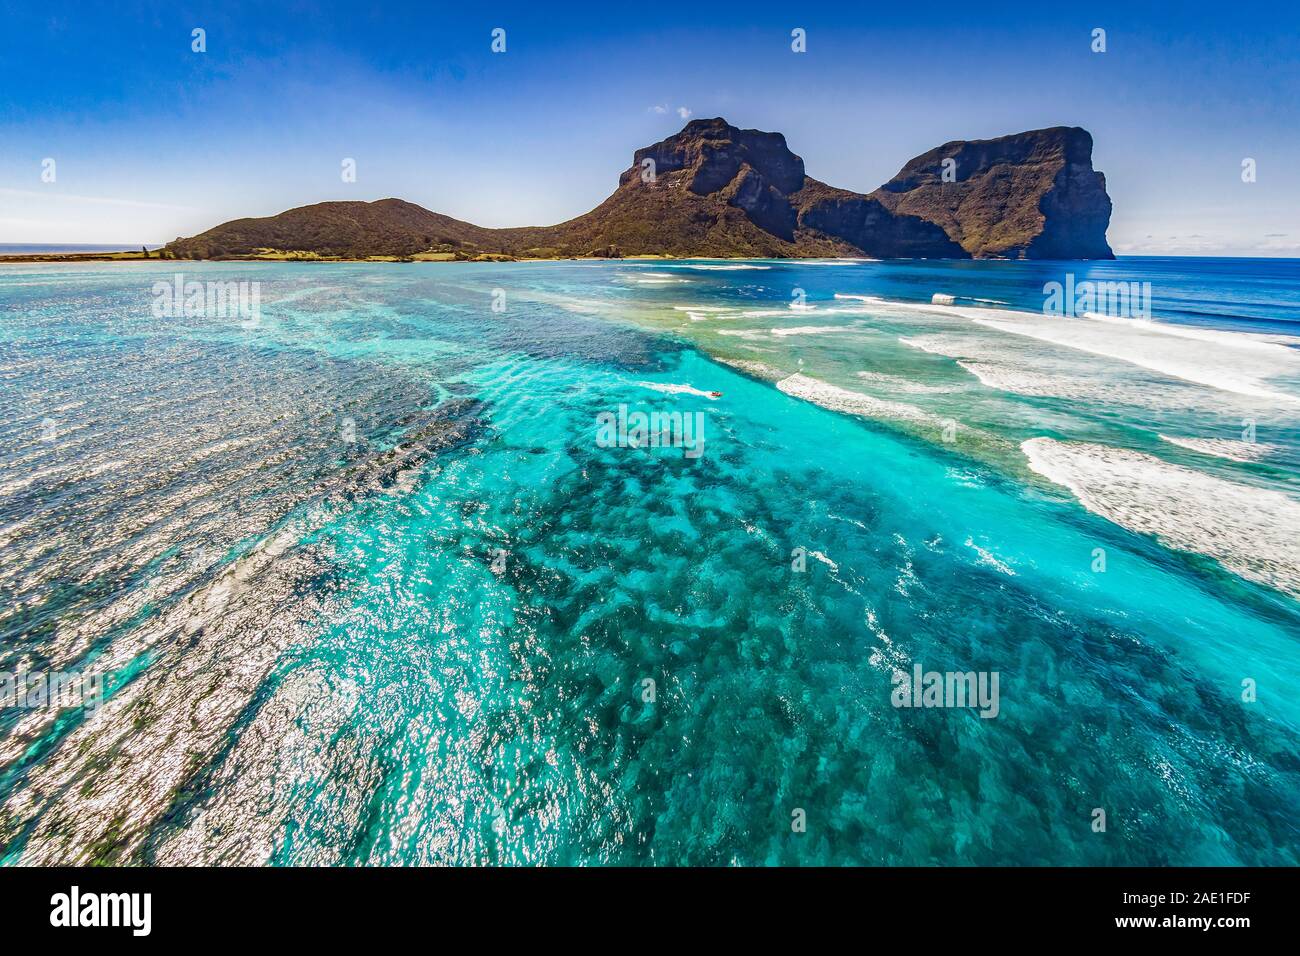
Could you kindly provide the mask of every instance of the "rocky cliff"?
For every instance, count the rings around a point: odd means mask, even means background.
[[[1081,128],[1056,127],[985,140],[949,142],[908,162],[893,179],[872,194],[894,213],[914,215],[939,226],[969,254],[975,257],[1102,259],[1114,258],[1104,236],[1112,212],[1103,174],[1092,169],[1092,136]]]

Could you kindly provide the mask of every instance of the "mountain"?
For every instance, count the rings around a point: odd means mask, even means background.
[[[1055,127],[986,140],[950,142],[910,160],[891,181],[868,195],[836,188],[811,178],[781,134],[739,129],[719,118],[690,121],[678,134],[636,152],[613,194],[591,212],[554,226],[489,229],[451,218],[395,198],[369,202],[327,202],[293,209],[273,217],[233,220],[190,239],[176,239],[164,252],[179,258],[249,257],[274,253],[329,257],[552,257],[654,255],[720,257],[1026,258],[1033,259],[1114,258],[1104,236],[1112,209],[1102,174],[1091,169],[1091,134],[1080,128]]]
[[[497,245],[493,230],[462,222],[399,199],[385,199],[373,202],[335,201],[294,208],[273,217],[232,220],[190,239],[178,239],[164,248],[182,258],[217,258],[253,255],[259,249],[290,250],[337,257],[404,256],[439,246],[482,248]]]
[[[914,215],[939,225],[971,256],[1046,259],[1109,259],[1114,257],[1104,237],[1112,209],[1103,174],[1092,170],[1092,136],[1082,128],[1055,127],[987,140],[949,142],[909,161],[895,177],[872,194],[894,213]],[[941,181],[944,160],[952,159],[950,182]]]

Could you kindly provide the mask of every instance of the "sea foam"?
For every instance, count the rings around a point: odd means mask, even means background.
[[[1160,434],[1159,438],[1167,442],[1199,453],[1245,463],[1257,462],[1265,458],[1273,450],[1273,446],[1263,443],[1226,439],[1171,436]]]
[[[890,302],[880,305],[917,312],[938,313],[1002,333],[1032,339],[1058,347],[1106,357],[1170,377],[1221,391],[1291,405],[1300,405],[1300,394],[1282,390],[1271,379],[1300,380],[1300,351],[1288,346],[1300,339],[1223,330],[1193,328],[1164,322],[1089,314],[1082,318],[1069,318],[1016,310]],[[969,348],[936,348],[934,335],[899,338],[903,344],[951,357],[982,358]]]
[[[782,377],[784,372],[765,363],[754,360],[719,358],[719,362],[755,377],[770,381],[775,381]]]
[[[912,405],[904,403],[880,399],[836,386],[802,374],[797,373],[777,382],[777,388],[784,393],[813,403],[828,409],[875,419],[903,421],[939,425],[943,420]]]
[[[658,268],[687,269],[705,271],[732,271],[755,270],[767,270],[771,268],[767,265],[751,264],[714,264],[684,263],[682,264],[664,265],[660,264]]]
[[[1166,375],[1223,391],[1290,404],[1300,404],[1300,395],[1286,393],[1269,384],[1269,380],[1279,376],[1300,377],[1300,353],[1275,343],[1260,341],[1245,333],[1218,332],[1211,339],[1203,335],[1188,335],[1189,329],[1171,333],[1160,323],[1142,322],[1104,322],[1040,316],[996,310],[966,310],[977,314],[971,317],[975,323],[988,328],[1118,360]],[[996,312],[1006,318],[984,318],[979,312]]]
[[[798,327],[774,328],[770,330],[773,335],[780,337],[799,335],[815,335],[851,332],[870,333],[876,330],[854,326],[796,326]]]
[[[1242,577],[1300,596],[1300,539],[1294,531],[1300,526],[1300,502],[1280,492],[1229,481],[1135,451],[1089,443],[1064,442],[1043,437],[1026,440],[1021,446],[1033,471],[1070,490],[1085,508],[1134,532],[1153,535],[1169,548],[1207,555]]]
[[[1142,407],[1191,407],[1207,404],[1208,398],[1194,395],[1195,387],[1185,383],[1129,383],[1096,376],[1089,378],[1055,369],[1039,370],[1002,362],[958,360],[957,365],[977,378],[985,387],[1028,397],[1047,397],[1086,402],[1101,402]]]

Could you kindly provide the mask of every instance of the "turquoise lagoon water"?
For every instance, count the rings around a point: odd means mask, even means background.
[[[260,322],[248,329],[229,315],[154,317],[152,284],[176,273],[160,263],[4,267],[0,274],[0,596],[0,670],[107,673],[110,692],[98,709],[0,709],[0,858],[7,862],[362,864],[1296,864],[1300,790],[1300,486],[1300,263],[1146,259],[1112,263],[612,262],[477,264],[181,264],[187,280],[260,282]],[[1043,283],[1074,277],[1152,282],[1154,320],[1043,317]],[[893,676],[924,670],[999,672],[1000,710],[894,708]],[[595,420],[619,408],[702,415],[704,451],[599,445]]]

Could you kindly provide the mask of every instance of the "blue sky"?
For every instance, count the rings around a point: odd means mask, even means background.
[[[1090,3],[1052,9],[1053,4],[857,4],[848,10],[813,4],[529,4],[339,3],[86,4],[0,2],[0,242],[162,242],[239,216],[266,215],[314,201],[398,196],[450,215],[490,226],[554,223],[581,214],[608,196],[635,149],[672,134],[690,117],[723,116],[736,125],[782,131],[815,178],[866,192],[891,177],[908,158],[950,139],[986,137],[1049,125],[1082,125],[1095,135],[1095,167],[1105,172],[1115,207],[1109,238],[1119,254],[1300,255],[1300,7],[1294,4]],[[807,30],[807,53],[791,52],[790,31]],[[491,30],[506,29],[506,53],[491,53]],[[356,159],[356,183],[341,181],[342,159]],[[1090,51],[1095,27],[1106,29],[1106,53]],[[1243,184],[1240,164],[1254,158],[1258,180]],[[194,28],[206,30],[206,53],[190,50]],[[55,182],[41,181],[45,159],[55,160]]]

